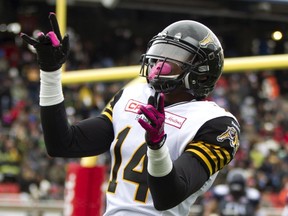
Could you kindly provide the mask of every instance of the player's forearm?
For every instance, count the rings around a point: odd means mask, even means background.
[[[108,150],[113,139],[113,128],[110,120],[102,116],[84,121],[80,122],[75,125],[71,125],[68,123],[62,90],[60,69],[54,72],[47,72],[41,71],[40,103],[41,111],[41,122],[43,130],[46,148],[49,155],[55,157],[81,157],[94,155],[102,153]],[[95,143],[95,139],[100,142]]]
[[[193,157],[193,155],[188,153],[184,153],[173,163],[173,167],[169,173],[165,176],[161,176],[156,177],[154,173],[151,174],[151,168],[149,168],[149,153],[148,156],[148,182],[151,194],[153,199],[154,207],[158,210],[166,210],[174,207],[179,204],[187,198],[192,194],[201,188],[204,183],[208,178],[207,174],[204,170],[202,166],[197,159]]]
[[[49,156],[63,156],[63,154],[67,140],[71,137],[71,134],[68,123],[64,103],[64,98],[62,90],[61,77],[61,68],[53,72],[46,72],[40,69],[40,99],[39,103],[41,108],[41,120],[44,136],[46,146]]]
[[[64,102],[60,102],[62,103],[56,105],[50,106],[41,106],[41,120],[43,131],[45,143],[47,150],[48,154],[53,157],[83,157],[88,156],[97,155],[109,150],[111,143],[114,138],[113,126],[108,118],[102,115],[94,118],[83,120],[74,125],[69,125],[67,120]]]
[[[41,121],[44,137],[44,139],[47,151],[50,156],[55,157],[70,156],[65,154],[67,154],[69,150],[69,143],[71,143],[72,137],[72,133],[69,125],[67,120],[64,102],[60,102],[62,103],[56,105],[50,106],[40,106],[41,117]]]
[[[39,102],[40,106],[49,106],[58,104],[63,101],[64,101],[64,98],[62,90],[61,75],[61,68],[57,70],[52,72],[46,72],[42,70],[40,70],[40,100]]]
[[[178,177],[177,178],[176,172],[174,167],[171,172],[167,175],[163,177],[155,177],[149,174],[148,175],[148,183],[149,187],[153,200],[154,206],[156,209],[161,211],[169,209],[174,207],[184,200],[185,194],[186,194],[185,189],[185,182]]]

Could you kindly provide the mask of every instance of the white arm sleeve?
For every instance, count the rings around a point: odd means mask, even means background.
[[[153,150],[148,147],[147,154],[148,158],[148,162],[147,169],[149,174],[155,177],[162,177],[170,173],[173,167],[173,165],[169,152],[168,147],[164,144],[161,148],[157,150]]]
[[[62,75],[61,69],[56,70],[58,71],[48,72],[47,72],[40,70],[40,103],[39,101],[40,106],[48,106],[55,105],[61,103],[64,99],[62,88],[61,77],[61,73]]]

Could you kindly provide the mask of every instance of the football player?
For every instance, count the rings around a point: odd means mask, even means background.
[[[220,170],[233,159],[239,146],[239,125],[235,117],[212,101],[208,101],[207,97],[214,87],[222,72],[224,59],[222,47],[218,39],[210,29],[199,22],[188,20],[182,20],[171,24],[150,40],[146,53],[142,57],[141,76],[146,77],[148,83],[140,83],[123,88],[115,96],[99,116],[83,120],[73,126],[69,124],[66,116],[61,83],[61,66],[67,60],[69,51],[69,35],[61,36],[55,13],[50,13],[49,18],[53,29],[46,34],[40,33],[36,39],[22,33],[21,36],[25,42],[35,47],[40,71],[40,97],[41,119],[47,152],[51,157],[83,157],[97,155],[110,151],[111,155],[111,171],[106,196],[107,202],[105,216],[142,215],[188,215],[190,207],[199,195],[203,194],[212,184]]]
[[[233,169],[227,174],[226,184],[219,184],[213,187],[211,191],[212,193],[212,199],[205,203],[204,212],[203,216],[208,216],[214,213],[225,216],[247,216],[258,215],[259,207],[261,200],[261,195],[260,191],[253,187],[249,187],[246,183],[246,179],[244,174],[246,170],[240,169]]]

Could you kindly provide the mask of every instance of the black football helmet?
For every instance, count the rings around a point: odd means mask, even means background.
[[[195,98],[200,99],[207,97],[209,93],[213,90],[216,82],[221,75],[224,62],[224,57],[222,47],[218,39],[212,31],[207,27],[199,22],[188,20],[182,20],[174,23],[170,25],[157,35],[152,38],[148,45],[147,51],[141,57],[142,64],[140,72],[140,76],[143,76],[147,78],[147,82],[158,92],[168,93],[178,88],[182,88],[186,91],[192,94]],[[173,62],[180,66],[182,70],[182,74],[166,76],[159,74],[152,79],[148,79],[149,73],[154,65],[159,61],[164,62]]]
[[[229,187],[230,194],[235,198],[238,198],[242,196],[246,193],[246,180],[244,174],[244,170],[236,168],[236,169],[230,171],[228,175],[227,176],[227,183]]]

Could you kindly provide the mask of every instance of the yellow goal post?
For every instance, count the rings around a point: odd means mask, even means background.
[[[131,66],[123,66],[107,68],[89,69],[84,70],[68,71],[62,74],[62,81],[63,85],[78,83],[91,82],[112,82],[116,81],[127,80],[137,78],[140,70],[140,65],[133,65]],[[266,55],[260,56],[242,57],[226,58],[224,64],[224,73],[239,72],[255,71],[262,70],[267,70],[284,69],[288,68],[288,54],[279,54],[275,55]]]

